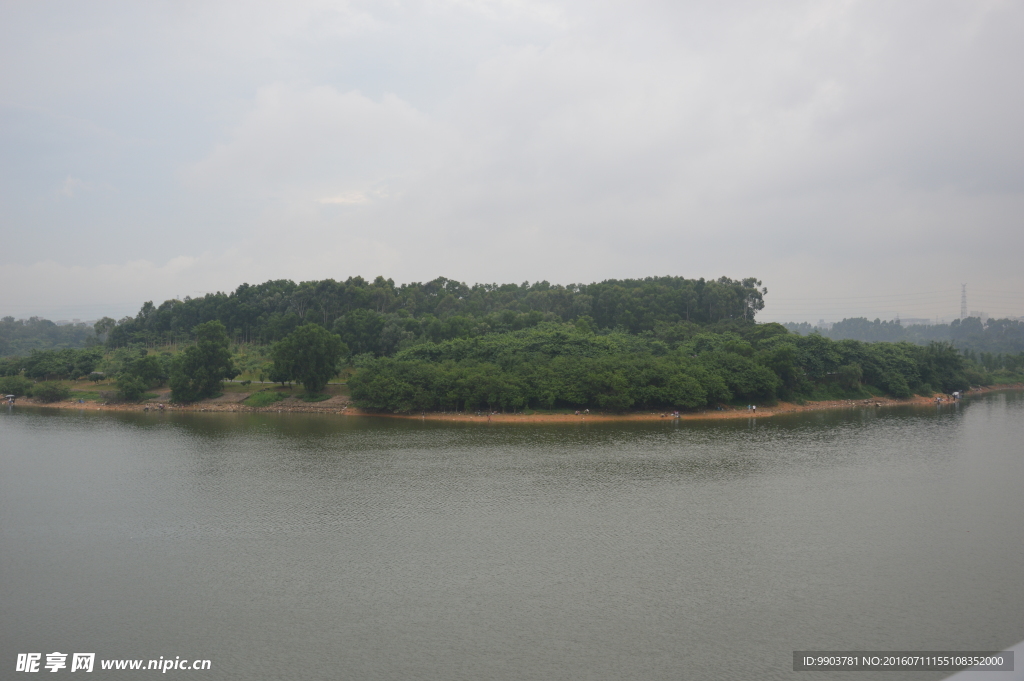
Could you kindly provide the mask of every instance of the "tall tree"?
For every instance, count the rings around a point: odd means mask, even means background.
[[[302,383],[307,393],[311,395],[320,393],[325,387],[330,379],[338,373],[340,360],[348,354],[348,348],[339,336],[331,333],[318,324],[311,323],[299,327],[275,345],[272,351],[274,362],[274,374],[278,376],[287,376]]]
[[[196,326],[193,331],[197,340],[195,345],[187,348],[177,357],[172,366],[170,381],[173,400],[177,402],[190,402],[213,396],[221,389],[224,380],[232,378],[238,374],[231,360],[231,356],[226,328],[220,321],[214,320]]]

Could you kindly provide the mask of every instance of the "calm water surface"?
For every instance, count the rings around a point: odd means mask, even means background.
[[[848,673],[792,672],[794,649],[896,650],[1005,649],[1024,637],[1024,395],[1009,392],[941,408],[819,413],[716,423],[521,425],[455,424],[307,415],[83,413],[15,409],[0,411],[0,676],[10,678],[17,652],[93,652],[103,658],[208,658],[213,670],[167,674],[196,679],[538,679],[848,679]],[[943,673],[855,674],[858,679],[936,679]],[[153,678],[154,672],[97,671],[90,678]]]

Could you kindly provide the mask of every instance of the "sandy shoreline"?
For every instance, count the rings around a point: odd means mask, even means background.
[[[291,398],[258,409],[240,403],[249,394],[236,393],[211,400],[188,405],[172,405],[165,401],[165,411],[175,412],[315,413],[348,416],[362,416],[439,421],[455,421],[489,423],[559,423],[585,421],[596,422],[629,421],[654,421],[672,418],[671,412],[643,411],[620,414],[592,412],[588,414],[547,414],[499,413],[491,415],[459,412],[430,412],[418,414],[390,414],[364,411],[352,406],[347,398],[337,396],[321,402],[307,403]],[[936,397],[941,397],[944,403],[951,401],[950,395],[937,394],[931,397],[916,396],[905,399],[881,398],[808,402],[802,405],[780,402],[772,406],[758,406],[756,411],[740,408],[727,407],[680,414],[680,420],[709,420],[762,417],[801,412],[869,407],[878,408],[909,405],[928,405],[936,403]],[[35,407],[95,411],[158,411],[158,402],[162,397],[140,404],[110,404],[91,401],[82,402],[70,401],[51,403],[38,403],[30,398],[21,398],[15,403]],[[991,392],[1011,390],[1024,390],[1024,384],[1017,384],[981,387],[971,390],[964,394],[967,398]]]

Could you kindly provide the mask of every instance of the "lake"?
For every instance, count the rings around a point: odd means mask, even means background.
[[[1024,638],[1024,394],[999,392],[954,405],[818,412],[719,422],[488,424],[290,414],[79,412],[16,407],[0,411],[0,662],[9,673],[21,653],[94,652],[97,666],[90,678],[152,678],[155,672],[101,671],[100,659],[210,659],[210,671],[170,671],[173,677],[204,679],[508,679],[850,679],[849,672],[793,672],[793,650],[1003,650]],[[943,672],[855,673],[857,679],[939,679]]]

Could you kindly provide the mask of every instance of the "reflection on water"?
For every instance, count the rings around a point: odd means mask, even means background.
[[[823,412],[720,422],[497,424],[266,414],[44,412],[18,407],[0,414],[0,489],[2,653],[5,665],[20,651],[92,650],[100,657],[210,657],[212,678],[397,679],[790,678],[794,649],[973,649],[1006,647],[1024,638],[1024,529],[1022,395],[1012,393],[941,407]],[[941,678],[920,671],[905,678]]]

